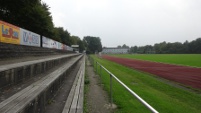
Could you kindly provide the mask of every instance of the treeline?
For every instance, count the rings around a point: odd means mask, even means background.
[[[83,40],[82,40],[77,36],[71,36],[69,32],[62,27],[54,27],[54,22],[53,24],[51,13],[49,10],[50,7],[45,3],[40,0],[0,0],[0,20],[7,22],[25,29],[29,30],[38,34],[52,39],[62,43],[69,46],[74,45],[79,45],[80,52],[81,52],[86,49],[85,48]]]
[[[178,42],[170,43],[169,41],[168,43],[166,42],[156,43],[154,46],[150,45],[142,46],[138,47],[136,46],[132,46],[130,49],[130,53],[134,53],[147,54],[154,54],[152,53],[161,54],[200,54],[201,52],[201,38],[199,38],[190,42],[186,41],[184,43]]]

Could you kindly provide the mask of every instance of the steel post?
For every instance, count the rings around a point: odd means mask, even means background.
[[[96,72],[98,75],[97,66],[97,60],[96,63]]]
[[[100,67],[100,81],[102,85],[102,71],[101,73],[102,69],[101,64]]]
[[[100,64],[100,66],[100,78],[101,76],[101,71],[102,69]]]
[[[113,102],[112,93],[112,75],[110,73],[110,100],[111,106]]]

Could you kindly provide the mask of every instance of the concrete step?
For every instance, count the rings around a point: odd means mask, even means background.
[[[80,69],[79,69],[75,79],[72,87],[70,91],[69,95],[67,99],[64,107],[62,113],[83,113],[83,108],[84,92],[84,85],[85,69],[85,58],[83,58],[82,65],[81,63]]]
[[[82,56],[79,55],[79,56],[74,57],[67,63],[61,67],[58,67],[58,69],[47,75],[41,78],[41,79],[34,83],[17,93],[12,96],[4,101],[0,103],[0,113],[15,113],[19,112],[26,113],[26,112],[33,113],[40,113],[44,112],[45,108],[45,106],[48,102],[49,99],[51,99],[61,85],[70,68],[72,68],[79,60]]]
[[[11,87],[9,86],[15,85],[28,79],[32,77],[45,72],[46,71],[51,69],[56,66],[60,64],[62,64],[66,62],[72,58],[79,55],[80,54],[70,54],[66,55],[62,55],[60,56],[43,59],[36,60],[23,62],[9,64],[3,65],[0,66],[0,90],[6,87]]]

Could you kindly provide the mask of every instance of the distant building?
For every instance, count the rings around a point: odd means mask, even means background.
[[[72,45],[70,46],[74,49],[72,50],[75,51],[77,53],[79,53],[79,45]]]
[[[102,50],[102,54],[128,54],[129,50],[129,48],[103,48]]]

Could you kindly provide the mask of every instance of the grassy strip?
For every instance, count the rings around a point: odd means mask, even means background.
[[[89,90],[89,85],[90,83],[89,78],[87,72],[87,68],[85,68],[85,74],[84,87],[84,113],[89,113],[89,110],[87,100],[87,94]],[[86,64],[85,62],[85,67],[87,67],[87,60],[85,60]]]
[[[146,60],[150,61],[161,62],[165,63],[176,64],[190,66],[201,67],[201,54],[122,54],[120,55],[114,55],[114,56],[127,58],[134,59]]]
[[[148,74],[143,73],[126,67],[109,61],[92,56],[93,58],[99,62],[115,75],[122,81],[130,88],[135,92],[158,111],[164,113],[171,113],[175,112],[180,113],[187,113],[191,112],[196,113],[200,113],[201,111],[201,95],[194,92],[187,91],[170,85],[163,82],[155,77]],[[133,112],[138,113],[145,113],[150,111],[146,108],[127,91],[123,88],[120,84],[113,80],[113,97],[114,103],[118,105],[118,110],[115,111],[118,113],[129,113]],[[109,93],[109,77],[108,73],[102,70],[101,72],[102,74],[101,78],[104,85],[104,87]],[[100,73],[100,69],[98,67],[98,73]]]

